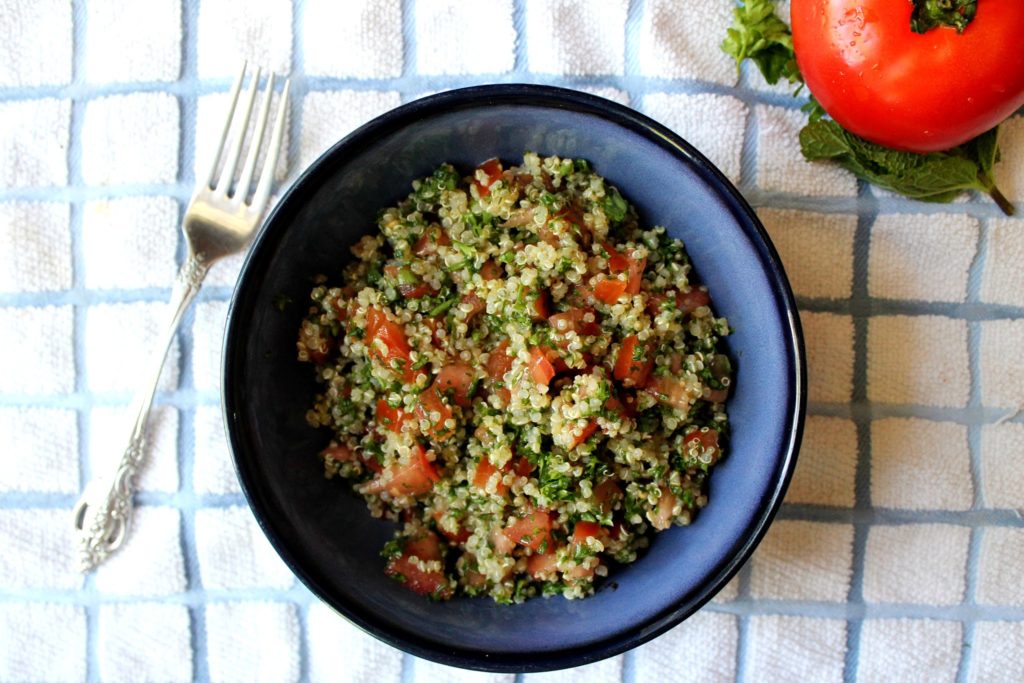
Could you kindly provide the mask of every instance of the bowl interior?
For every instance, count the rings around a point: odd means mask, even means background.
[[[476,668],[529,670],[577,664],[621,651],[658,634],[696,609],[726,582],[760,537],[781,498],[792,464],[802,416],[800,340],[788,286],[753,214],[712,167],[641,116],[593,98],[552,89],[504,86],[477,95],[450,93],[404,107],[362,129],[322,157],[282,199],[250,254],[232,304],[225,350],[225,410],[230,439],[242,485],[261,524],[284,559],[316,594],[367,630],[400,647],[430,658]],[[393,526],[370,517],[363,503],[337,481],[324,481],[315,455],[327,442],[330,433],[309,428],[303,416],[316,389],[311,368],[295,360],[295,339],[314,275],[322,273],[336,279],[351,244],[374,227],[376,212],[407,194],[411,182],[448,160],[464,171],[493,155],[515,163],[525,150],[587,159],[639,209],[643,223],[662,225],[685,242],[699,279],[708,285],[718,314],[727,316],[735,332],[726,343],[737,368],[736,388],[728,406],[733,431],[729,452],[710,477],[710,503],[691,526],[658,534],[646,555],[632,565],[617,568],[596,596],[585,600],[537,599],[509,608],[481,598],[432,603],[385,578],[379,553]]]

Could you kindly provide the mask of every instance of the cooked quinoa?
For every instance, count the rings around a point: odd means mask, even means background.
[[[313,364],[322,387],[306,417],[310,425],[332,429],[332,443],[319,454],[327,478],[341,477],[366,501],[372,516],[401,522],[394,539],[385,546],[386,572],[414,591],[443,599],[457,594],[487,595],[504,604],[559,593],[569,598],[588,596],[613,563],[632,563],[654,532],[689,522],[706,501],[706,476],[722,455],[727,429],[725,406],[732,372],[719,340],[729,333],[727,321],[713,315],[707,290],[690,282],[691,266],[683,245],[659,227],[644,228],[632,206],[584,161],[526,154],[521,165],[506,169],[494,158],[464,176],[447,164],[413,185],[410,196],[379,214],[376,233],[361,238],[337,282],[319,275],[297,340],[298,358]]]

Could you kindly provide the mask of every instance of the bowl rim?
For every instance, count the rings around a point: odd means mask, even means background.
[[[510,83],[464,87],[420,98],[395,108],[362,125],[331,146],[300,173],[271,210],[247,252],[229,304],[222,354],[222,381],[221,404],[229,448],[243,494],[262,531],[287,566],[319,600],[365,632],[402,651],[446,665],[475,670],[508,673],[529,673],[581,666],[626,652],[663,634],[699,610],[732,579],[757,547],[781,506],[795,466],[804,427],[807,397],[807,376],[804,340],[795,298],[777,252],[755,212],[729,179],[696,148],[665,126],[628,107],[589,93],[547,85]],[[241,402],[234,396],[235,372],[232,360],[241,341],[234,332],[242,292],[255,275],[250,267],[257,254],[282,231],[271,229],[279,216],[316,189],[318,176],[330,170],[332,158],[372,145],[376,140],[430,115],[490,105],[517,105],[563,109],[600,117],[650,141],[697,170],[749,232],[770,281],[779,316],[789,322],[785,330],[791,389],[786,408],[788,422],[772,485],[757,506],[759,510],[731,554],[717,565],[717,570],[695,594],[661,608],[645,621],[592,644],[548,651],[494,654],[473,650],[444,647],[410,632],[394,633],[371,612],[328,598],[329,593],[300,565],[257,502],[247,470],[239,456],[241,448],[232,417]]]

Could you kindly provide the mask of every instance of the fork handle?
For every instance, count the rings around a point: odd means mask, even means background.
[[[110,478],[94,478],[86,488],[73,510],[73,520],[79,547],[79,563],[81,571],[87,572],[94,568],[120,547],[128,533],[133,509],[132,502],[135,476],[142,463],[146,441],[146,426],[152,404],[168,351],[174,339],[182,317],[199,290],[211,263],[202,256],[190,253],[179,271],[174,284],[169,305],[172,314],[163,337],[163,343],[157,345],[158,352],[152,362],[152,372],[147,383],[137,392],[131,408],[134,421],[127,446]]]

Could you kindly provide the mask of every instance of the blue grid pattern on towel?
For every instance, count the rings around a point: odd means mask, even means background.
[[[1024,528],[1024,522],[1016,511],[987,508],[982,500],[979,457],[982,427],[1003,419],[1007,411],[981,404],[979,347],[981,321],[1024,318],[1024,308],[980,302],[978,295],[988,241],[987,221],[998,216],[995,206],[981,198],[950,205],[927,205],[889,196],[879,197],[861,184],[856,198],[815,198],[766,192],[753,183],[757,154],[757,118],[748,116],[744,136],[740,189],[754,206],[857,215],[854,239],[852,296],[841,300],[802,298],[798,302],[803,312],[828,312],[853,317],[853,398],[847,403],[810,403],[808,414],[846,418],[856,424],[858,453],[855,481],[855,503],[851,508],[786,504],[778,518],[853,525],[853,563],[848,600],[838,603],[756,599],[749,594],[750,565],[739,574],[737,599],[709,605],[706,609],[738,617],[737,679],[748,679],[749,619],[759,615],[795,615],[846,621],[845,680],[856,679],[863,620],[893,617],[953,620],[963,624],[962,653],[956,679],[967,680],[974,626],[980,620],[1024,621],[1024,607],[980,605],[975,599],[982,531],[996,527]],[[74,80],[67,86],[0,89],[0,103],[49,95],[72,100],[68,185],[61,188],[0,188],[0,201],[41,200],[70,203],[74,285],[66,291],[0,294],[0,307],[65,305],[74,307],[74,357],[77,370],[74,392],[56,397],[0,395],[0,407],[57,407],[77,411],[82,485],[94,475],[87,452],[90,428],[89,411],[97,405],[127,402],[129,395],[92,396],[84,379],[84,309],[103,303],[165,301],[170,287],[104,291],[87,288],[83,282],[82,209],[84,202],[100,198],[154,195],[173,197],[183,209],[191,193],[197,97],[228,88],[226,80],[201,80],[197,74],[198,1],[186,0],[182,6],[182,76],[173,83],[138,83],[96,86],[82,78],[85,0],[74,0]],[[294,177],[301,131],[300,105],[307,93],[340,89],[398,91],[407,102],[423,93],[486,82],[530,82],[573,87],[613,87],[627,93],[634,107],[649,93],[714,93],[735,97],[752,109],[761,103],[795,109],[799,103],[788,96],[754,89],[747,84],[760,76],[745,69],[736,88],[690,80],[651,79],[641,75],[637,65],[639,26],[645,4],[643,0],[630,1],[625,28],[625,71],[623,76],[572,77],[537,74],[527,70],[526,0],[514,0],[515,69],[493,76],[424,76],[417,72],[415,41],[416,0],[402,0],[404,61],[400,78],[359,80],[304,76],[302,36],[303,2],[294,4],[292,61],[293,93],[289,162],[290,177]],[[211,681],[207,659],[205,606],[213,602],[257,600],[297,605],[301,631],[300,681],[310,680],[307,634],[307,612],[315,599],[298,583],[288,590],[258,589],[211,591],[203,588],[195,542],[195,510],[246,504],[241,494],[198,494],[192,489],[195,408],[217,403],[217,395],[193,387],[191,313],[180,331],[181,373],[178,389],[160,394],[157,402],[178,408],[179,490],[173,493],[140,493],[137,504],[169,506],[181,510],[181,534],[188,587],[184,593],[146,600],[187,606],[191,617],[194,680]],[[939,213],[968,214],[983,222],[978,253],[970,269],[966,303],[946,303],[882,300],[868,295],[870,229],[879,213]],[[873,315],[942,315],[967,322],[971,380],[969,403],[963,408],[876,404],[867,400],[868,322]],[[966,511],[880,509],[871,503],[871,422],[883,417],[913,417],[958,423],[967,427],[974,504]],[[107,187],[87,186],[82,177],[82,122],[86,102],[99,97],[128,92],[169,92],[180,102],[181,128],[177,183]],[[946,523],[971,529],[964,601],[952,606],[870,604],[863,596],[865,550],[869,531],[875,524]],[[97,653],[98,610],[101,605],[139,600],[101,593],[90,575],[80,591],[0,590],[0,602],[48,602],[82,606],[87,616],[87,681],[100,681]],[[10,491],[0,494],[0,509],[71,508],[75,495]],[[231,295],[230,287],[204,288],[198,301],[226,301]],[[635,651],[624,657],[623,682],[638,681]],[[402,683],[416,681],[414,659],[404,656]],[[183,259],[184,245],[179,238],[178,259]]]

